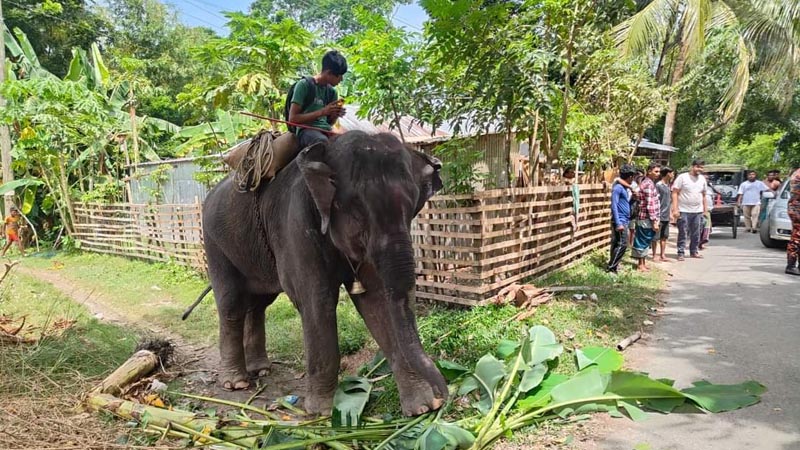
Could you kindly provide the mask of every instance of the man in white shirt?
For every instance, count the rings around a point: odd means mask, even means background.
[[[760,212],[761,195],[763,191],[769,190],[769,187],[761,181],[757,179],[757,173],[751,169],[747,174],[747,180],[740,185],[738,190],[737,205],[742,208],[745,225],[745,232],[757,233],[759,212]]]
[[[703,174],[705,162],[701,160],[694,160],[689,172],[678,175],[672,187],[672,217],[677,220],[679,232],[677,246],[678,261],[683,261],[685,257],[685,251],[687,235],[690,241],[690,257],[695,258],[703,258],[699,253],[699,247],[703,225],[702,224],[703,216],[708,208],[705,192],[707,187],[707,182]]]

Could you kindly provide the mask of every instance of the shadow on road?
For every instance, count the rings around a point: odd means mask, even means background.
[[[632,449],[639,443],[648,443],[652,449],[696,449],[700,450],[771,449],[782,450],[800,449],[800,358],[797,351],[800,333],[800,280],[784,274],[785,250],[763,248],[756,235],[742,235],[736,240],[719,233],[712,237],[712,244],[704,253],[705,259],[687,261],[673,265],[674,274],[667,297],[666,314],[643,346],[635,347],[628,356],[637,368],[655,376],[675,379],[678,387],[690,386],[691,382],[704,379],[717,383],[738,383],[752,379],[766,385],[768,390],[760,404],[740,410],[716,415],[677,414],[658,416],[639,424],[614,421],[600,447],[610,449]]]

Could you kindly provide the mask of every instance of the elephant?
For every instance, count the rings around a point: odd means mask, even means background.
[[[303,330],[307,385],[304,409],[313,415],[330,413],[340,366],[336,314],[340,285],[350,290],[356,280],[362,284],[366,292],[349,295],[386,358],[396,378],[403,414],[418,415],[440,408],[449,394],[444,378],[421,345],[412,306],[415,299],[415,266],[410,229],[412,220],[430,197],[442,187],[439,160],[407,147],[391,134],[370,134],[352,130],[327,143],[322,143],[303,149],[294,160],[254,192],[238,193],[229,175],[209,192],[203,207],[203,234],[209,274],[219,317],[220,382],[226,390],[249,388],[249,374],[264,376],[270,365],[266,350],[265,309],[284,291],[300,313]]]

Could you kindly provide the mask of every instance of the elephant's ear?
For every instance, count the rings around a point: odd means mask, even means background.
[[[301,151],[297,157],[297,162],[304,180],[310,192],[316,207],[320,213],[321,219],[321,230],[322,234],[327,233],[330,223],[331,210],[334,198],[335,192],[334,172],[329,165],[325,163],[326,145],[323,143],[317,143]]]
[[[419,188],[419,197],[415,209],[414,216],[424,207],[426,201],[432,197],[437,192],[442,189],[443,185],[440,174],[442,165],[439,159],[419,151],[413,150],[413,167],[415,179]]]

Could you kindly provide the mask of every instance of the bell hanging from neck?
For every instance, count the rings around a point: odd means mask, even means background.
[[[358,279],[354,279],[354,280],[351,287],[349,291],[350,294],[357,295],[362,294],[366,292],[366,290],[362,284]]]

